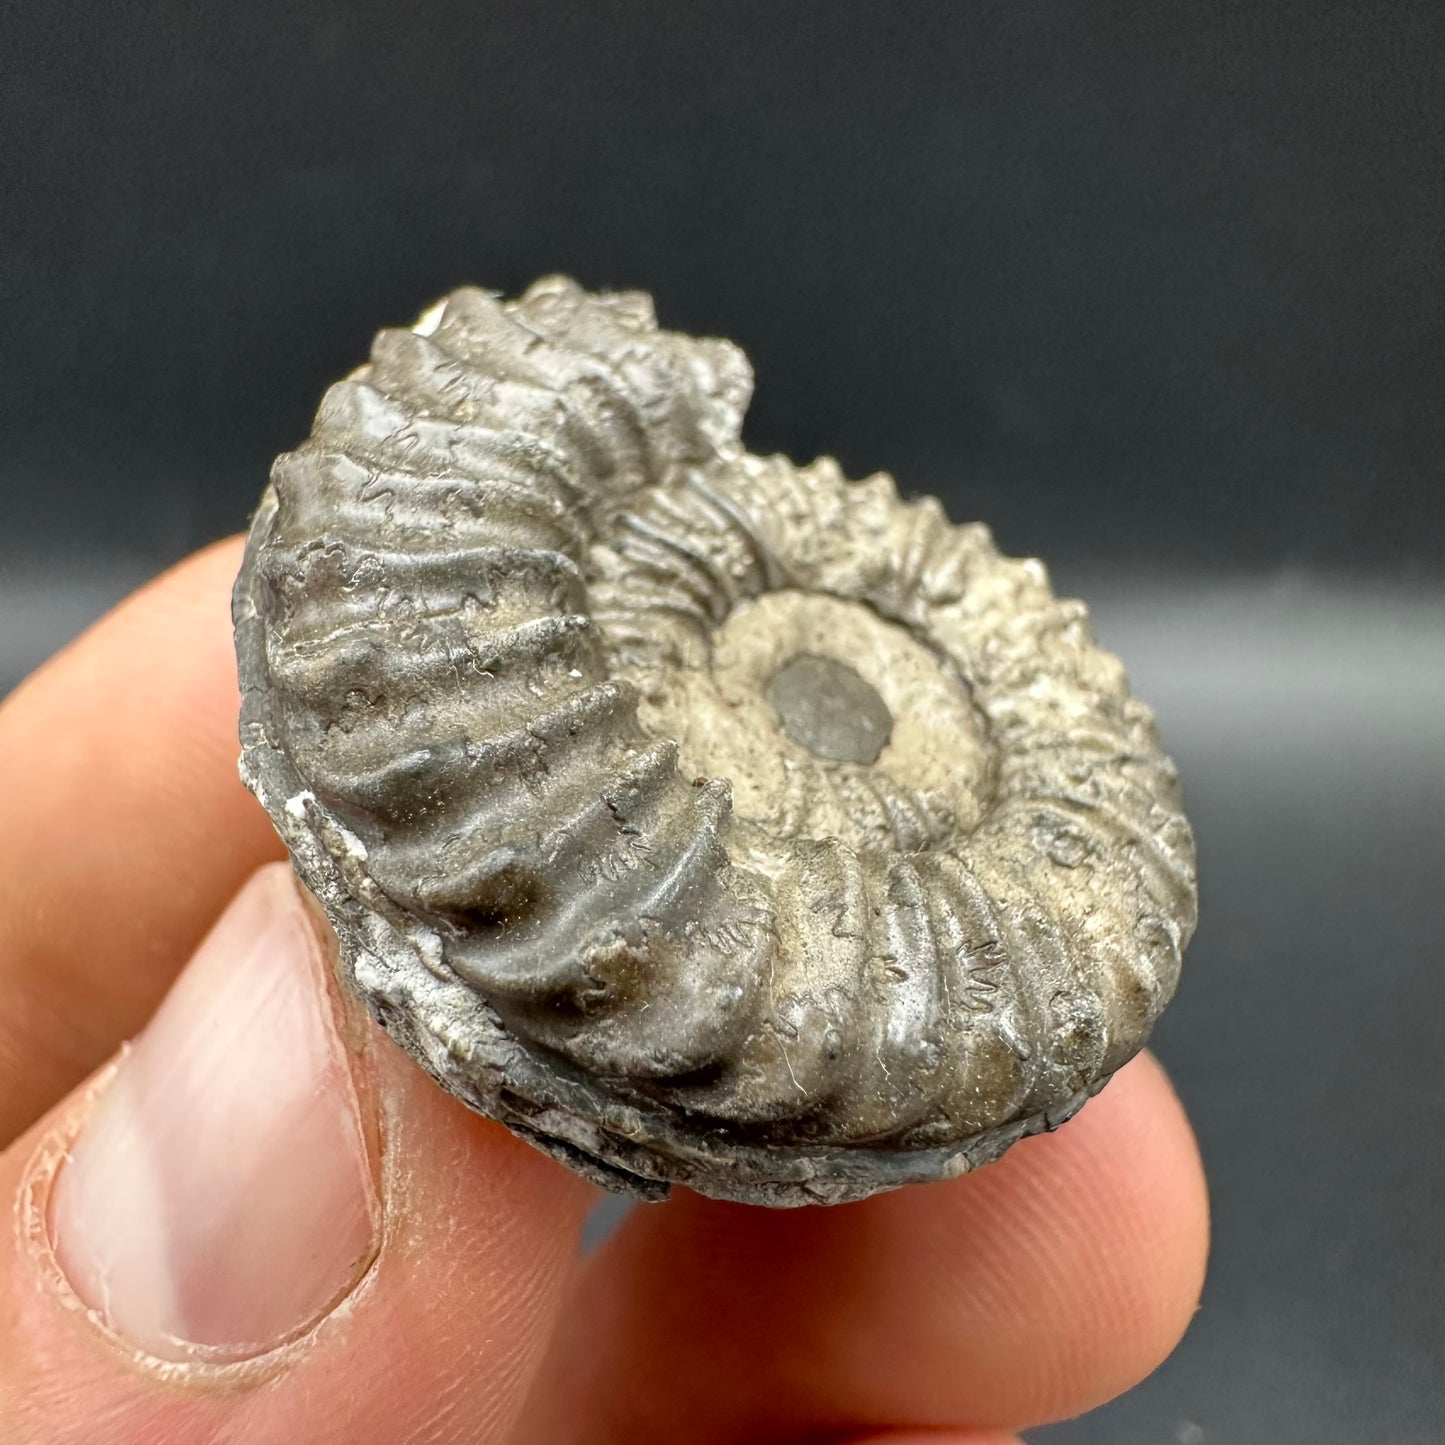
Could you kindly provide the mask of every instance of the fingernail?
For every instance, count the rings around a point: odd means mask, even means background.
[[[130,1048],[71,1150],[52,1193],[50,1223],[55,1253],[75,1292],[117,1333],[161,1359],[245,1359],[274,1347],[328,1312],[360,1278],[374,1251],[377,1211],[365,1130],[326,980],[324,959],[288,867],[277,864],[258,871],[223,914],[143,1033]]]

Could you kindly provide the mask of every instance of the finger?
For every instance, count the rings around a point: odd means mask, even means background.
[[[531,1439],[590,1442],[685,1438],[694,1442],[787,1438],[881,1426],[1019,1428],[1085,1410],[1121,1392],[1149,1372],[1177,1342],[1195,1307],[1202,1281],[1207,1235],[1206,1199],[1197,1151],[1182,1111],[1158,1064],[1146,1056],[1132,1063],[1073,1121],[1053,1135],[1025,1141],[997,1164],[951,1183],[907,1189],[836,1209],[760,1210],[680,1194],[666,1205],[636,1211],[583,1268],[528,1419]]]
[[[0,1434],[37,1445],[103,1440],[115,1445],[296,1445],[459,1445],[506,1440],[550,1330],[591,1190],[565,1171],[443,1094],[369,1022],[339,1011],[309,916],[284,865],[263,870],[237,897],[135,1045],[0,1157],[0,1183],[19,1223],[0,1250]]]
[[[851,1435],[845,1439],[838,1439],[828,1445],[1023,1445],[1017,1435],[994,1432],[942,1432],[930,1430],[924,1433],[909,1431]]]
[[[0,1147],[96,1067],[149,1016],[183,961],[240,883],[261,861],[281,855],[279,840],[236,776],[238,691],[229,619],[229,592],[241,552],[236,539],[201,552],[131,598],[29,679],[0,708],[0,972]]]

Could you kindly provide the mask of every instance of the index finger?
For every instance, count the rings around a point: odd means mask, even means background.
[[[236,770],[238,697],[229,613],[230,592],[242,546],[234,537],[196,554],[127,600],[28,680],[0,708],[0,787],[5,823],[0,842],[0,1148],[8,1143],[143,1025],[180,967],[244,878],[283,851],[265,815],[241,786]]]
[[[1058,1132],[1023,1140],[1002,1161],[955,1180],[904,1189],[828,1209],[772,1210],[708,1200],[681,1191],[669,1202],[638,1211],[582,1266],[533,1404],[526,1439],[608,1445],[655,1438],[711,1445],[740,1440],[833,1440],[866,1428],[1024,1428],[1094,1407],[1143,1379],[1178,1342],[1199,1300],[1208,1241],[1207,1197],[1197,1148],[1182,1109],[1159,1065],[1145,1052],[1120,1070],[1106,1089]]]

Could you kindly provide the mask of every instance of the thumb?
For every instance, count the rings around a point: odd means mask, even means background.
[[[504,1440],[546,1343],[591,1190],[497,1126],[477,1118],[434,1086],[359,1010],[342,1006],[325,960],[322,931],[283,864],[256,873],[220,919],[141,1036],[0,1157],[0,1192],[13,1203],[16,1228],[0,1256],[0,1441],[191,1445],[195,1442],[439,1442]]]

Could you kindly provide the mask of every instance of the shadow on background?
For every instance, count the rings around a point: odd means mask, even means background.
[[[513,292],[546,270],[654,292],[665,324],[739,340],[760,378],[746,433],[754,450],[836,454],[852,475],[887,467],[909,491],[938,491],[956,519],[987,519],[1007,552],[1048,557],[1060,591],[1090,600],[1101,640],[1124,657],[1179,763],[1202,851],[1203,925],[1157,1043],[1199,1128],[1213,1189],[1216,1246],[1203,1308],[1176,1357],[1122,1402],[1033,1437],[1062,1445],[1388,1445],[1445,1438],[1441,1201],[1445,1196],[1445,1051],[1442,556],[1445,552],[1445,327],[1442,323],[1445,115],[1437,87],[1445,9],[1425,3],[851,5],[477,4],[170,3],[87,7],[69,28],[35,6],[0,16],[0,693],[128,588],[201,542],[243,525],[273,455],[301,438],[323,386],[362,359],[370,335],[466,280]]]

